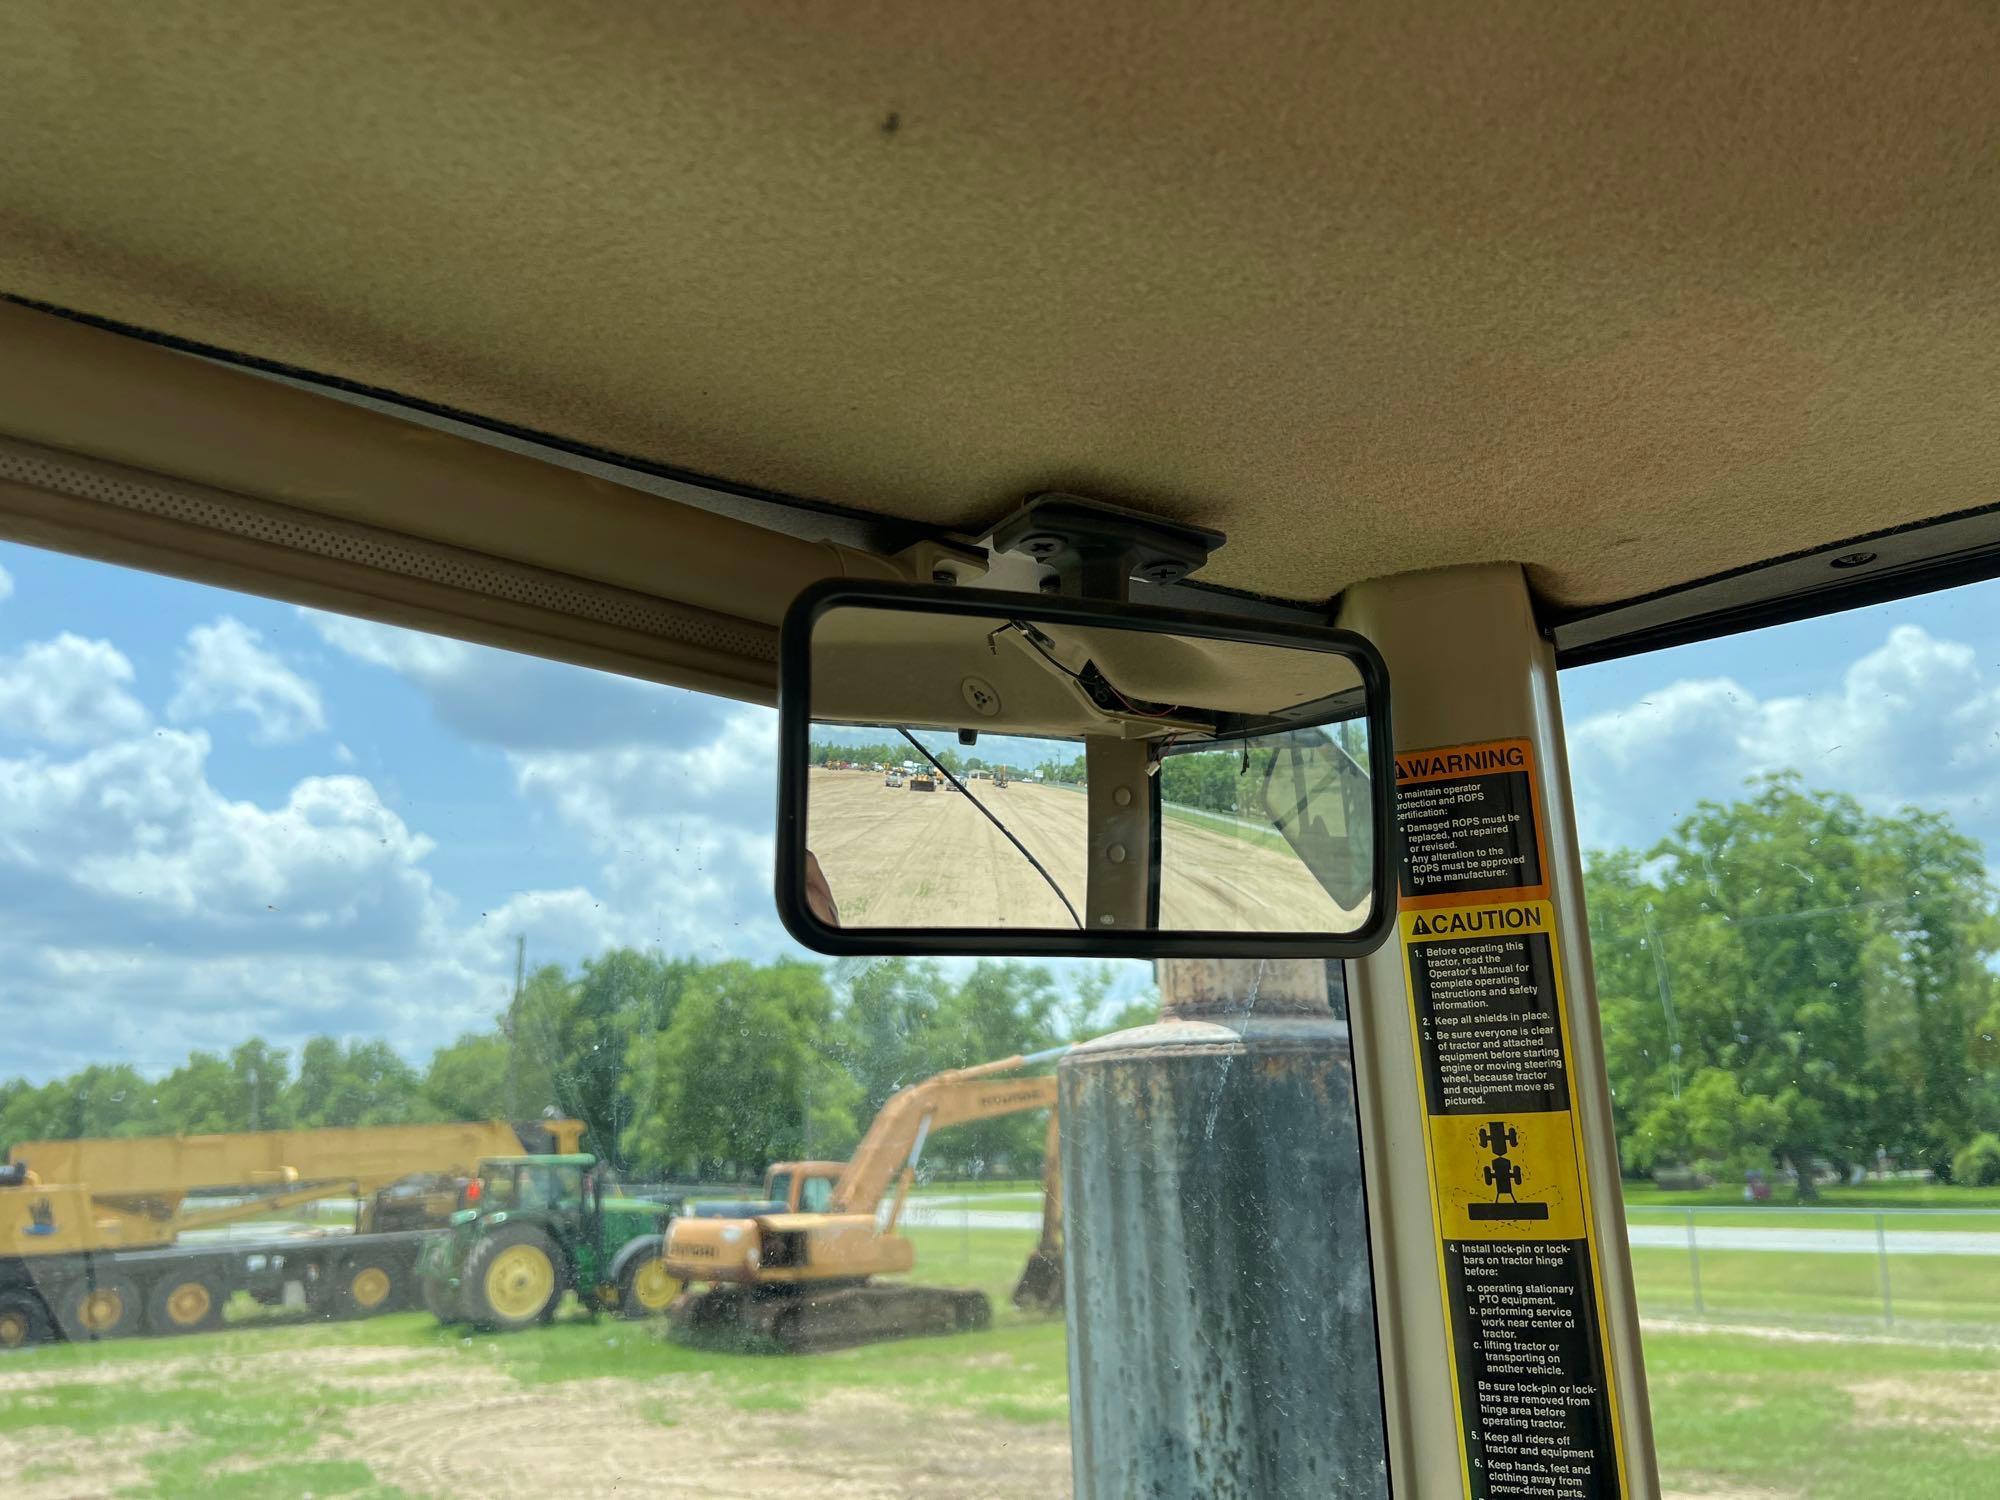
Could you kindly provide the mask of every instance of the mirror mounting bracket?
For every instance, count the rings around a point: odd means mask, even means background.
[[[1059,592],[1067,596],[1127,604],[1132,579],[1158,585],[1177,583],[1201,567],[1227,540],[1223,533],[1134,511],[1071,494],[1053,492],[1037,495],[993,528],[990,545],[996,553],[1018,552],[1053,571]]]

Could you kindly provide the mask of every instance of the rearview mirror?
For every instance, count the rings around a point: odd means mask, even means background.
[[[1037,595],[834,581],[807,591],[787,614],[780,651],[781,764],[777,888],[781,917],[801,943],[828,954],[967,953],[1006,955],[1344,957],[1372,950],[1394,920],[1390,815],[1393,780],[1386,672],[1371,645],[1351,633]]]

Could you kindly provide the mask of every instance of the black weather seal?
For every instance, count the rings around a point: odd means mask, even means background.
[[[1581,666],[1851,610],[2000,577],[2000,506],[1990,506],[1889,530],[1792,555],[1603,608],[1563,612],[1542,610],[1542,627],[1555,646],[1558,667]]]

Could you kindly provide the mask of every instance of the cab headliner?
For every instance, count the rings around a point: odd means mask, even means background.
[[[0,292],[382,391],[699,476],[977,535],[1031,492],[1060,487],[1221,528],[1231,539],[1201,577],[1270,596],[1321,601],[1359,578],[1461,562],[1520,561],[1549,606],[1601,605],[1868,533],[1994,504],[2000,427],[2000,20],[1976,4],[1731,7],[1621,0],[1478,8],[1453,4],[1107,3],[552,6],[538,0],[224,7],[86,0],[9,12],[0,71]]]

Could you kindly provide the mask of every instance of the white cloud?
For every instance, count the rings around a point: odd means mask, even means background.
[[[129,660],[107,641],[85,639],[66,632],[53,639],[31,643],[0,659],[0,733],[65,745],[89,743],[140,730],[149,721],[145,709],[126,687],[135,677]]]
[[[1678,680],[1618,711],[1597,714],[1570,727],[1568,734],[1579,819],[1587,846],[1647,846],[1699,800],[1733,798],[1752,774],[1788,769],[1799,771],[1810,788],[1848,791],[1879,812],[1911,803],[1942,812],[1991,845],[2000,843],[2000,677],[1989,676],[1972,647],[1933,636],[1914,624],[1892,628],[1882,646],[1851,664],[1835,692],[1760,698],[1733,679]]]
[[[160,729],[60,759],[41,754],[0,759],[0,899],[10,918],[0,942],[0,971],[8,975],[0,1012],[34,1020],[8,1028],[4,1072],[45,1078],[95,1060],[130,1061],[150,1072],[172,1067],[193,1047],[226,1048],[255,1033],[291,1049],[313,1034],[385,1037],[415,1061],[460,1031],[491,1024],[511,982],[511,934],[525,922],[579,954],[603,947],[604,923],[590,920],[596,902],[587,891],[519,892],[499,911],[468,921],[427,870],[434,843],[383,804],[368,780],[354,776],[306,777],[270,806],[224,796],[207,779],[208,736],[198,731]]]
[[[169,717],[180,723],[228,712],[242,713],[253,721],[252,738],[257,744],[270,745],[294,741],[325,727],[325,714],[319,690],[262,645],[262,635],[234,617],[224,616],[189,631],[180,656],[176,693],[166,707]]]
[[[792,948],[776,918],[770,887],[774,859],[775,713],[759,707],[728,704],[719,732],[709,741],[679,748],[633,745],[510,754],[521,793],[548,805],[602,862],[604,897],[618,941],[707,956],[764,955]]]
[[[549,810],[601,865],[593,890],[525,893],[481,925],[501,943],[524,931],[537,950],[583,955],[617,942],[713,956],[794,951],[776,918],[771,892],[777,717],[768,709],[320,612],[303,612],[322,639],[355,659],[396,672],[424,693],[441,722],[460,733],[504,748],[522,796]]]
[[[269,808],[224,797],[206,779],[209,739],[201,732],[166,730],[93,748],[75,760],[0,759],[0,866],[16,880],[31,876],[52,892],[67,888],[89,899],[80,915],[111,948],[137,935],[152,943],[196,944],[223,932],[253,947],[282,946],[334,936],[359,951],[406,951],[439,916],[438,898],[420,864],[433,846],[381,803],[368,781],[348,775],[300,780],[282,805]],[[40,910],[62,915],[63,902],[45,899]]]
[[[350,747],[344,742],[339,742],[334,745],[332,753],[336,763],[344,768],[353,768],[357,763],[357,757]]]
[[[0,567],[0,601],[4,601],[12,597],[15,590],[15,584],[12,576],[4,567]]]

